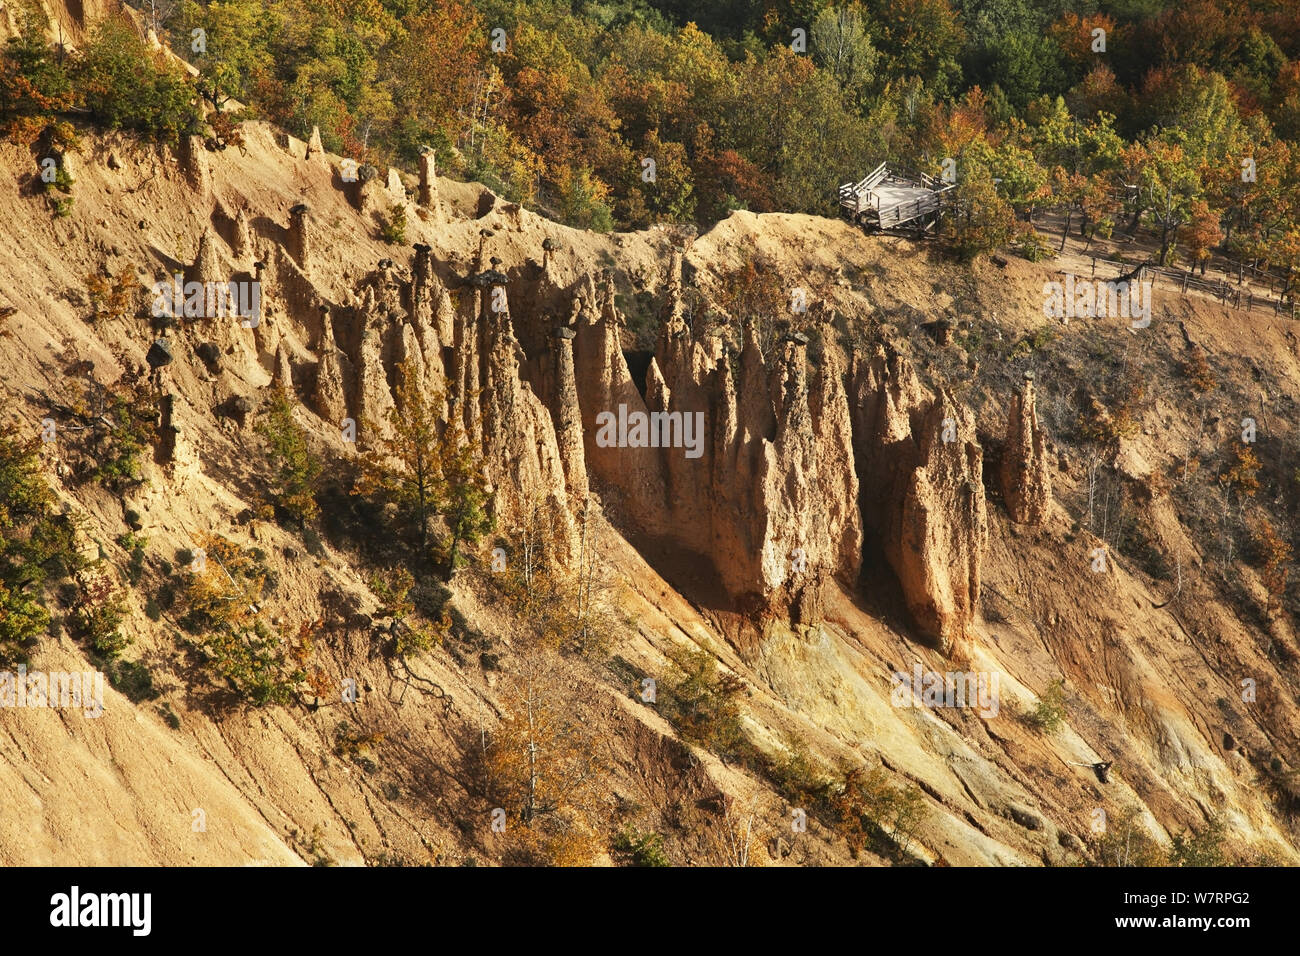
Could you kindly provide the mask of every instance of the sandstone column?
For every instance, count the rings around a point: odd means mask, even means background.
[[[1004,499],[1012,521],[1032,525],[1043,525],[1049,512],[1051,497],[1051,481],[1043,433],[1036,414],[1033,372],[1026,372],[1023,390],[1012,397],[1000,472],[1000,481]]]
[[[576,334],[571,328],[561,327],[555,331],[556,391],[554,413],[558,444],[570,495],[576,500],[584,500],[588,492],[582,425],[574,366],[573,343]]]
[[[419,171],[419,189],[418,200],[419,204],[436,214],[438,210],[438,191],[436,179],[436,151],[429,146],[421,146],[420,150]]]
[[[298,264],[305,272],[309,271],[313,252],[313,237],[314,225],[309,214],[311,209],[305,204],[297,204],[290,211],[290,222],[288,240],[289,251]]]

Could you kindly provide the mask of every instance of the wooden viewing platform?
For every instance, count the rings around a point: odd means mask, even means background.
[[[953,186],[927,174],[915,172],[883,162],[859,183],[845,183],[839,187],[840,208],[855,222],[872,229],[889,229],[911,224],[923,230],[931,226],[945,200],[945,196]]]

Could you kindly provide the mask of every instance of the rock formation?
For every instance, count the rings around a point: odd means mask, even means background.
[[[1051,481],[1044,436],[1036,414],[1033,373],[1026,373],[1023,390],[1012,397],[1002,455],[1000,482],[1005,503],[1012,521],[1032,525],[1042,525],[1049,513],[1051,498]]]
[[[286,344],[282,338],[278,345],[276,353],[276,368],[273,382],[283,393],[291,401],[297,400],[293,380],[292,367]]]
[[[895,573],[912,621],[921,635],[949,652],[974,620],[979,598],[980,566],[987,539],[987,513],[982,481],[982,450],[976,438],[973,415],[946,392],[934,398],[921,384],[909,360],[890,347],[878,346],[870,354],[854,353],[851,372],[853,451],[867,552],[883,556]]]
[[[581,414],[574,367],[573,343],[576,333],[568,327],[560,327],[555,331],[554,350],[556,387],[552,410],[558,447],[570,496],[575,503],[583,501],[588,494],[588,482],[585,458]]]
[[[810,358],[810,339],[796,332],[764,347],[764,331],[749,323],[738,356],[714,338],[694,336],[684,319],[678,253],[667,276],[664,321],[654,354],[630,365],[611,275],[586,277],[561,290],[549,260],[513,279],[481,255],[454,308],[425,244],[417,244],[408,282],[401,267],[385,259],[364,279],[339,340],[325,319],[313,402],[321,415],[336,423],[353,411],[361,445],[372,447],[387,431],[401,369],[422,392],[445,390],[448,412],[482,450],[500,527],[506,536],[543,518],[558,530],[553,545],[560,556],[573,558],[579,541],[575,518],[594,483],[607,517],[637,538],[670,546],[686,563],[707,562],[718,609],[787,617],[809,627],[820,619],[824,586],[834,577],[853,587],[861,574],[864,553],[879,555],[892,568],[917,631],[948,651],[965,635],[978,607],[981,557],[988,532],[980,450],[971,414],[947,393],[930,396],[903,355],[883,347],[854,355],[847,370],[836,346],[820,344]],[[539,309],[519,340],[506,291],[521,281],[527,301]]]
[[[353,406],[357,411],[358,445],[363,448],[373,448],[392,435],[390,413],[395,407],[395,400],[391,389],[385,364],[382,360],[378,308],[371,290],[366,290],[360,307],[356,310],[359,323],[359,342],[356,363],[356,390]]]
[[[509,535],[512,526],[526,526],[544,522],[556,531],[550,545],[558,559],[567,563],[576,559],[578,544],[577,530],[569,505],[565,471],[551,414],[519,374],[524,354],[513,332],[506,298],[488,296],[479,323],[484,374],[481,392],[468,394],[468,400],[480,405],[482,434],[491,438],[484,442],[484,470],[496,493],[495,505],[502,528]]]
[[[436,151],[427,146],[422,146],[420,150],[419,169],[419,182],[418,203],[436,216],[438,212],[438,194],[436,174]]]
[[[976,440],[973,415],[943,391],[925,416],[918,439],[917,466],[907,479],[902,495],[898,536],[886,542],[886,553],[898,576],[912,621],[924,636],[934,640],[946,654],[962,639],[977,610],[980,590],[980,569],[988,532],[986,505],[982,479],[982,450]]]
[[[327,313],[323,318],[323,330],[314,396],[315,409],[322,418],[337,427],[349,414],[347,396],[352,380],[351,363],[337,346],[330,317]]]
[[[246,209],[241,207],[236,214],[235,219],[233,248],[236,255],[240,260],[249,261],[255,258],[255,252],[251,227]]]
[[[310,270],[314,241],[314,225],[311,219],[309,207],[305,204],[297,204],[290,211],[290,221],[287,246],[290,253],[300,267],[305,272]]]
[[[328,160],[322,144],[319,127],[314,125],[306,149],[306,158],[321,164],[327,164]]]
[[[405,186],[397,169],[390,166],[387,173],[386,186],[389,202],[393,204],[405,204],[407,197]]]
[[[756,327],[749,326],[734,379],[731,358],[717,341],[696,339],[682,319],[677,256],[669,276],[668,304],[656,354],[648,361],[643,397],[631,374],[621,346],[621,325],[610,285],[598,296],[592,278],[573,289],[575,311],[579,311],[577,377],[588,473],[599,480],[607,510],[632,531],[669,542],[709,563],[733,607],[792,614],[797,623],[814,624],[819,617],[822,585],[834,575],[853,582],[858,572],[863,534],[853,464],[851,417],[840,363],[833,355],[824,357],[810,384],[806,337],[791,335],[777,346],[770,362],[764,357]],[[613,429],[600,427],[612,419],[620,422],[620,442],[609,442]],[[649,434],[621,425],[647,417]],[[593,319],[589,311],[598,298],[601,317]]]
[[[178,152],[179,164],[187,182],[193,188],[200,198],[210,196],[212,189],[212,179],[206,150],[201,137],[193,135],[180,136]]]

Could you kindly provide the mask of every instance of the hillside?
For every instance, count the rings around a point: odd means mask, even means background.
[[[790,804],[762,774],[687,743],[638,692],[643,675],[666,682],[672,653],[697,646],[746,683],[739,718],[755,748],[779,758],[792,737],[820,762],[882,763],[892,783],[918,786],[927,812],[908,849],[911,858],[955,864],[1068,864],[1088,859],[1092,811],[1136,808],[1159,843],[1220,813],[1240,850],[1296,863],[1294,819],[1269,786],[1269,760],[1296,753],[1295,640],[1286,614],[1262,630],[1210,582],[1211,546],[1188,527],[1168,491],[1136,506],[1155,548],[1182,556],[1182,595],[1157,610],[1171,589],[1117,555],[1105,575],[1090,572],[1091,535],[1078,529],[1083,462],[1057,445],[1068,425],[1054,405],[1098,384],[1068,350],[1096,341],[1118,358],[1157,366],[1133,436],[1120,441],[1118,480],[1139,489],[1199,445],[1230,441],[1239,409],[1255,410],[1270,448],[1295,448],[1287,424],[1300,374],[1290,323],[1157,293],[1157,320],[1141,339],[1104,319],[1057,328],[1051,345],[999,363],[971,341],[993,329],[1004,344],[1037,332],[1047,268],[1022,262],[968,272],[909,242],[865,239],[844,223],[801,216],[736,214],[691,243],[684,261],[700,286],[757,253],[816,293],[813,312],[876,334],[903,358],[960,388],[982,445],[1003,452],[1007,408],[1021,365],[1035,365],[1054,493],[1041,526],[1014,525],[991,489],[978,599],[952,659],[922,641],[905,614],[891,570],[867,560],[859,580],[844,581],[816,526],[788,525],[826,566],[821,619],[794,627],[787,612],[746,613],[701,575],[701,558],[645,519],[621,526],[606,503],[627,504],[629,488],[593,474],[589,542],[606,571],[614,617],[603,654],[558,656],[565,702],[589,729],[608,767],[596,814],[610,840],[625,822],[661,834],[673,863],[711,862],[723,795],[757,811],[755,856],[790,865],[848,861],[845,837],[811,816],[806,835],[789,831]],[[512,705],[502,693],[515,662],[512,633],[483,571],[461,571],[450,586],[464,631],[403,667],[386,645],[386,624],[355,549],[328,536],[314,558],[295,534],[249,516],[259,500],[261,446],[251,426],[214,412],[239,395],[255,407],[277,383],[278,361],[292,368],[295,419],[335,473],[353,454],[312,404],[322,346],[315,303],[329,303],[344,354],[359,288],[388,256],[398,285],[409,289],[413,253],[377,242],[369,213],[388,198],[367,183],[357,209],[337,180],[338,156],[305,157],[304,145],[249,123],[246,153],[194,151],[193,169],[120,137],[89,136],[78,162],[75,211],[59,220],[30,189],[25,155],[5,147],[0,275],[10,315],[2,342],[8,405],[27,429],[84,386],[68,368],[93,361],[95,379],[109,384],[143,361],[152,338],[147,316],[88,323],[83,275],[128,267],[143,287],[190,264],[204,235],[208,254],[236,269],[273,262],[257,330],[187,323],[175,335],[168,383],[179,433],[172,462],[145,461],[144,482],[120,496],[69,477],[60,441],[43,450],[44,470],[118,573],[130,559],[117,543],[133,510],[147,545],[141,582],[129,592],[126,658],[145,665],[156,699],[106,692],[106,716],[6,708],[0,753],[20,806],[0,822],[0,858],[9,863],[452,863],[509,859],[510,830],[497,835],[464,767],[465,750]],[[427,243],[435,276],[452,288],[489,255],[510,279],[510,320],[524,347],[512,388],[528,410],[482,434],[489,457],[507,448],[502,473],[545,493],[553,419],[533,394],[546,334],[604,268],[624,297],[646,292],[667,311],[673,242],[664,230],[604,236],[567,229],[499,201],[482,188],[439,179],[436,212],[408,201],[408,242]],[[279,583],[260,613],[272,620],[323,621],[315,659],[332,680],[356,679],[361,700],[306,708],[230,706],[180,637],[175,614],[149,620],[143,603],[166,583],[160,565],[206,532],[260,549]],[[892,671],[976,669],[1002,675],[999,713],[891,707]],[[1203,424],[1190,418],[1171,365],[1187,336],[1212,356],[1222,382]],[[86,648],[64,632],[38,643],[30,670],[95,670]],[[1055,679],[1065,678],[1066,726],[1046,736],[1017,719]],[[316,225],[310,269],[298,270],[285,251],[291,206],[305,202]],[[957,341],[936,347],[923,324],[946,316],[957,320]],[[227,337],[215,374],[197,355],[200,342]],[[829,431],[810,428],[813,454],[830,461]],[[339,744],[342,721],[365,743],[362,758]],[[1245,595],[1261,592],[1257,571],[1236,563]],[[599,363],[580,352],[578,394]],[[237,218],[251,225],[251,247],[231,242]],[[1240,675],[1257,680],[1258,700],[1241,703]],[[1114,760],[1106,785],[1086,765]],[[193,810],[203,809],[207,832],[192,831]],[[823,324],[824,362],[838,348]],[[521,441],[521,423],[551,432]]]
[[[7,441],[32,446],[79,557],[37,589],[51,625],[3,664],[37,673],[105,671],[104,712],[0,705],[0,771],[10,783],[0,822],[0,865],[486,865],[543,864],[1063,866],[1187,860],[1202,851],[1242,864],[1300,864],[1300,666],[1291,544],[1300,473],[1300,343],[1293,320],[1156,285],[1149,328],[1115,318],[1046,319],[1043,288],[1085,260],[955,259],[935,241],[865,235],[846,222],[805,214],[735,211],[715,225],[601,233],[565,226],[433,167],[345,177],[346,158],[251,119],[229,149],[187,135],[176,148],[79,124],[80,148],[59,155],[74,182],[66,208],[41,188],[40,148],[0,144],[0,338]],[[397,474],[394,449],[428,401],[440,437],[462,435],[491,520],[453,545],[446,512],[417,529],[366,477]],[[202,314],[164,322],[154,301],[175,274],[199,283],[257,282],[258,321]],[[306,521],[289,508],[267,430],[280,400],[320,469]],[[633,414],[680,413],[703,430],[663,448],[599,437],[621,407]],[[937,707],[893,675],[976,674],[993,696]],[[85,21],[62,10],[74,41]]]

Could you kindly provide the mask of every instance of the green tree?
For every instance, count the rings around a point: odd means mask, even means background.
[[[203,30],[198,39],[192,32],[182,38],[183,50],[201,73],[196,81],[196,88],[214,110],[221,111],[231,97],[243,97],[271,67],[274,59],[266,44],[278,25],[277,9],[253,0],[219,0],[205,5],[187,1],[183,10],[183,19],[188,31]]]
[[[189,630],[202,636],[200,645],[216,672],[230,683],[239,694],[257,706],[288,703],[298,685],[306,679],[302,655],[293,653],[278,630],[260,616],[263,598],[274,586],[271,573],[256,550],[242,548],[221,536],[211,535],[202,540],[204,559],[202,568],[191,577],[186,592],[188,611],[180,623]]]
[[[874,80],[879,56],[871,41],[863,11],[855,2],[841,7],[827,7],[818,14],[809,31],[810,51],[819,67],[827,71],[833,76],[845,95],[860,109],[866,104],[868,89]]]
[[[461,561],[460,550],[461,544],[473,544],[494,527],[494,520],[490,512],[492,497],[483,474],[481,460],[459,426],[449,425],[440,440],[437,451],[443,486],[442,513],[450,536],[446,549],[445,576],[449,581]]]
[[[151,50],[126,20],[111,15],[96,26],[87,45],[73,67],[74,81],[86,107],[96,121],[110,128],[129,128],[163,141],[173,142],[200,129],[200,115],[195,100],[195,89],[182,69],[169,63],[162,53]]]
[[[26,2],[17,9],[18,32],[10,38],[0,62],[0,135],[22,145],[28,145],[36,140],[55,114],[68,109],[75,102],[72,83],[64,64],[47,43],[44,32],[46,19],[39,6],[32,2]]]
[[[271,502],[285,513],[299,528],[315,520],[320,512],[315,497],[315,488],[322,469],[321,461],[308,449],[306,433],[293,420],[293,403],[278,389],[267,402],[264,415],[256,428],[267,442],[272,474],[272,486],[268,490]]]
[[[12,424],[0,432],[0,660],[22,655],[23,649],[48,629],[50,617],[40,590],[46,579],[66,576],[82,566],[74,545],[75,526],[71,516],[56,511],[56,499],[41,473],[39,451],[41,443],[40,437],[20,438]]]
[[[988,169],[978,164],[964,169],[945,217],[945,226],[951,237],[955,251],[964,258],[971,258],[1006,244],[1010,240],[1015,224],[1014,209],[999,194]]]
[[[962,72],[957,60],[966,36],[959,17],[948,0],[872,0],[872,10],[875,21],[881,25],[880,45],[886,56],[890,72],[896,79],[919,75],[930,88],[940,93],[947,92]]]

